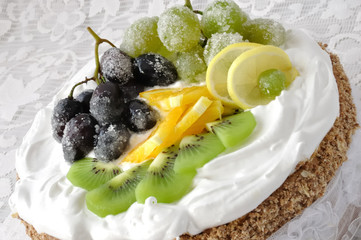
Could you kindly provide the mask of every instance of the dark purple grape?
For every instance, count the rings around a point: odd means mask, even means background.
[[[92,97],[90,101],[90,112],[94,118],[98,121],[99,124],[104,125],[112,123],[119,122],[124,108],[124,102],[123,95],[119,88],[118,84],[111,82],[106,82],[98,85],[94,91]]]
[[[53,137],[60,143],[63,137],[63,134],[66,123],[77,114],[81,112],[82,110],[82,104],[78,101],[71,98],[60,99],[59,101],[56,105],[53,111],[53,114],[51,119],[51,123],[53,132]]]
[[[62,146],[65,160],[71,163],[84,157],[93,149],[96,136],[96,127],[97,123],[95,119],[89,114],[85,113],[80,113],[74,117],[66,124],[62,141]]]
[[[165,86],[169,85],[173,83],[177,80],[178,75],[175,67],[172,62],[171,62],[159,54],[149,53],[141,55],[135,59],[136,71],[136,76],[139,80],[143,82],[144,85],[149,86]]]
[[[140,92],[143,92],[144,90],[144,85],[134,80],[129,81],[126,85],[120,86],[120,89],[123,93],[125,103],[129,102],[129,101],[134,99],[138,97]]]
[[[124,151],[128,145],[130,137],[130,133],[124,124],[119,123],[117,124],[112,124],[101,127],[100,132],[98,136],[97,143],[96,147],[94,148],[94,152],[97,159],[104,161],[111,161],[117,159]]]
[[[109,49],[105,52],[101,58],[100,63],[100,71],[103,76],[108,80],[119,84],[124,85],[134,77],[133,71],[134,71],[133,59],[125,53],[119,49],[114,47]]]
[[[82,105],[82,112],[85,113],[89,113],[89,106],[90,100],[94,91],[95,90],[89,89],[87,90],[85,90],[78,95],[75,99],[81,103]]]
[[[135,100],[131,100],[128,104],[128,107],[126,108],[124,113],[123,118],[129,129],[135,132],[139,132],[143,131],[148,130],[154,127],[157,122],[158,115],[156,111],[143,101],[142,101],[138,99],[133,99]]]

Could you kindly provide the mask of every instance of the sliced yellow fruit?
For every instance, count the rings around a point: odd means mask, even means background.
[[[185,105],[181,107],[178,107],[169,112],[165,118],[152,133],[149,138],[129,152],[122,161],[127,162],[131,162],[138,163],[148,159],[151,154],[157,148],[161,145],[165,143],[170,142],[170,138],[172,138],[174,131],[174,127],[177,123],[179,119],[182,115],[186,109]]]
[[[227,88],[230,96],[235,103],[240,107],[244,109],[248,109],[260,105],[266,104],[272,100],[262,95],[258,87],[258,77],[263,72],[270,69],[277,69],[283,72],[286,76],[286,86],[288,86],[294,79],[297,74],[297,70],[293,67],[288,55],[280,48],[268,45],[254,48],[245,52],[235,59],[228,71]]]
[[[155,149],[150,156],[150,157],[154,157],[158,155],[161,151],[163,149],[173,144],[178,141],[182,138],[184,132],[188,129],[205,113],[207,109],[212,103],[213,102],[206,97],[202,96],[201,96],[197,102],[192,106],[188,108],[178,122],[172,128],[173,131],[168,139],[169,139],[169,141],[165,141],[161,144],[155,148]]]
[[[155,90],[148,91],[140,93],[140,96],[148,100],[148,103],[153,106],[155,106],[164,111],[168,111],[176,107],[183,106],[183,105],[192,104],[198,100],[200,96],[204,96],[212,99],[212,95],[209,92],[206,86],[192,86],[194,87],[189,87],[181,89],[182,88],[172,88],[155,91]]]
[[[227,77],[228,71],[231,65],[236,58],[245,52],[249,50],[257,47],[262,46],[261,44],[244,42],[233,44],[228,46],[218,53],[211,61],[208,67],[206,75],[206,81],[207,87],[210,93],[216,98],[222,101],[222,103],[228,105],[232,106],[236,106],[236,105],[229,95],[227,85]]]
[[[197,134],[204,132],[203,131],[206,127],[206,123],[216,121],[214,120],[221,119],[222,117],[222,113],[223,115],[224,108],[220,100],[216,100],[212,102],[212,103],[207,109],[202,116],[200,116],[198,120],[193,123],[192,126],[187,129],[182,135],[182,137]]]

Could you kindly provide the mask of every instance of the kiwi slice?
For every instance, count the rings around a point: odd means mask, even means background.
[[[226,148],[232,147],[241,144],[253,131],[256,125],[256,121],[253,115],[250,111],[246,111],[234,115],[223,118],[222,120],[209,123],[206,124],[208,130],[216,134],[216,135],[220,140]]]
[[[94,158],[84,158],[73,163],[67,174],[68,180],[74,185],[85,189],[89,191],[96,188],[101,185],[108,181],[122,172],[120,168],[115,164],[110,162],[106,163],[101,161]]]
[[[111,214],[115,215],[127,210],[136,200],[135,193],[135,189],[138,184],[144,176],[152,160],[148,160],[138,165],[127,170],[118,175],[99,187],[90,191],[86,195],[86,202],[88,209],[100,217],[104,217]]]
[[[211,133],[204,133],[195,135],[187,136],[182,139],[180,143],[180,149],[174,167],[174,171],[177,173],[195,173],[197,168],[201,167],[212,159],[225,150],[225,147],[215,134]]]
[[[166,203],[170,203],[178,200],[184,195],[185,195],[192,185],[192,181],[195,174],[191,173],[175,173],[173,169],[175,160],[177,156],[178,152],[178,145],[172,145],[161,152],[154,160],[148,169],[146,174],[135,190],[137,202],[144,203],[147,198],[151,196],[155,197],[157,200],[157,202]]]

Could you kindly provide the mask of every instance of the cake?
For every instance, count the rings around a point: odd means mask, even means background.
[[[330,53],[331,62],[327,63],[326,56],[319,48],[321,66],[326,65],[321,78],[326,78],[326,83],[331,85],[330,91],[326,95],[334,96],[330,101],[320,101],[320,105],[325,107],[331,102],[338,105],[333,107],[333,116],[338,118],[325,121],[330,125],[325,127],[317,136],[311,135],[318,147],[304,156],[298,156],[295,161],[284,162],[285,172],[271,182],[270,186],[262,182],[260,185],[265,192],[247,199],[238,198],[237,192],[232,192],[240,202],[244,201],[248,205],[225,210],[225,215],[217,219],[211,217],[216,215],[211,212],[206,221],[195,222],[203,226],[194,226],[173,229],[171,225],[166,227],[171,231],[166,237],[173,237],[188,232],[196,235],[192,237],[183,234],[180,239],[263,239],[267,237],[322,195],[326,186],[339,166],[346,160],[346,152],[350,143],[352,134],[358,126],[349,84],[347,78],[337,57]],[[116,228],[120,227],[111,222],[112,216],[108,217],[109,222],[101,222],[103,226],[111,228],[105,231],[102,226],[93,232],[79,228],[79,221],[102,221],[85,209],[78,200],[84,197],[84,191],[73,186],[64,178],[68,167],[62,162],[53,164],[50,159],[58,159],[61,154],[59,147],[49,141],[49,129],[45,127],[40,130],[38,126],[43,126],[44,120],[48,119],[53,106],[50,106],[38,115],[30,132],[25,139],[24,144],[18,155],[17,167],[20,179],[16,192],[12,198],[13,207],[26,222],[28,233],[33,239],[55,239],[52,235],[62,239],[81,238],[87,239],[91,237],[97,239],[102,235],[109,239],[119,237],[118,233],[107,235]],[[292,41],[302,39],[298,44],[312,45],[311,49],[315,51],[316,43],[310,43],[303,31],[289,31],[287,44],[293,48]],[[147,217],[152,216],[152,212],[166,205],[147,202],[143,213]],[[32,191],[26,190],[32,183],[39,180],[41,185],[33,185],[34,189],[46,190],[46,195],[39,194],[40,199],[36,198]],[[69,216],[75,216],[83,214],[76,225],[72,223],[59,228],[57,224],[60,220],[60,225],[69,220]],[[199,181],[206,178],[212,168],[208,165],[199,171],[200,176],[194,180]],[[35,152],[38,159],[45,160],[45,168],[38,168],[40,163],[29,159],[34,159]],[[62,201],[68,204],[77,205],[78,209],[69,209],[61,207]],[[84,67],[74,79],[82,77],[89,69],[91,65]],[[305,88],[313,91],[311,95],[319,96],[320,85],[313,88]],[[165,233],[160,232],[158,236],[142,235],[155,239],[165,238]],[[180,224],[189,217],[181,214],[176,218]],[[331,63],[336,81],[329,79],[328,70],[331,71]],[[71,82],[59,94],[56,98],[64,97],[64,91],[68,91]],[[230,153],[218,157],[228,159],[236,157]],[[245,145],[250,144],[255,140],[256,135],[252,136]],[[54,210],[56,215],[47,211],[55,206],[60,207]],[[228,215],[233,209],[238,209],[233,217]],[[40,150],[51,149],[42,153],[35,151],[40,146]],[[202,214],[205,210],[199,210],[193,206],[193,210]],[[135,208],[127,213],[129,215],[136,214]],[[338,101],[334,97],[336,92],[339,97],[339,112]],[[35,213],[39,214],[35,220],[31,215]],[[30,224],[34,225],[39,231],[39,235]],[[220,160],[212,162],[216,167]],[[126,234],[134,234],[135,229]],[[254,110],[257,120],[257,113],[258,109]],[[300,52],[293,56],[300,57]],[[293,52],[289,51],[292,60]],[[302,66],[299,71],[302,77]],[[334,91],[336,86],[337,82],[338,91]],[[44,205],[44,210],[38,208]],[[295,85],[300,84],[296,79]],[[21,203],[20,199],[27,199]],[[215,209],[217,214],[221,210]],[[39,173],[42,177],[36,178]],[[75,198],[69,196],[78,195]],[[45,230],[48,226],[51,230]],[[64,228],[70,230],[64,232]],[[31,202],[32,208],[28,206]],[[219,177],[220,181],[225,180]],[[316,55],[314,51],[309,51]]]

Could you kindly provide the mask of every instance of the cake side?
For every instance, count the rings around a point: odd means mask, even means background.
[[[298,215],[306,208],[323,195],[326,189],[327,185],[331,180],[342,163],[347,160],[347,151],[351,142],[352,136],[359,126],[356,117],[356,108],[353,101],[350,84],[337,55],[329,53],[332,62],[334,74],[338,85],[340,104],[340,114],[333,126],[308,161],[299,164],[296,171],[291,175],[287,179],[282,186],[254,210],[243,217],[224,225],[209,229],[198,235],[191,237],[187,235],[183,235],[180,239],[192,239],[196,240],[211,239],[265,239],[278,230],[282,226],[293,218]],[[326,51],[327,45],[320,45]]]
[[[334,175],[336,171],[347,158],[346,153],[351,141],[351,137],[358,126],[356,119],[356,109],[352,100],[350,85],[337,56],[330,53],[334,74],[338,85],[340,101],[340,115],[335,122],[334,126],[325,137],[318,148],[307,162],[298,166],[296,172],[292,174],[282,186],[253,211],[241,218],[224,225],[207,230],[200,234],[192,237],[184,234],[180,239],[265,239],[291,219],[300,213],[317,199],[322,196],[328,183]],[[43,233],[39,234],[29,223],[23,222],[26,227],[27,234],[33,239],[48,239],[52,240],[57,239]]]

